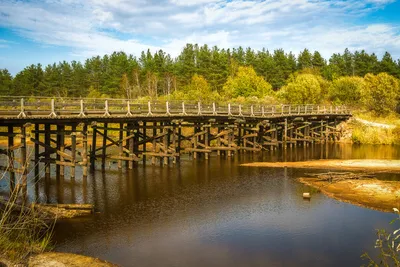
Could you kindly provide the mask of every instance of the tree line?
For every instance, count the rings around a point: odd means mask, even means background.
[[[0,95],[23,95],[71,97],[118,97],[130,99],[144,97],[155,98],[166,97],[184,99],[214,100],[235,99],[242,101],[250,99],[257,100],[299,103],[320,103],[324,101],[333,101],[337,103],[367,103],[367,99],[373,101],[372,93],[380,92],[387,97],[393,97],[394,105],[390,105],[390,110],[395,109],[398,99],[398,80],[400,76],[400,60],[395,60],[387,51],[380,60],[374,53],[370,54],[364,51],[351,52],[346,48],[343,53],[335,53],[326,61],[318,51],[311,52],[306,48],[296,56],[291,52],[286,52],[282,49],[271,51],[264,49],[258,51],[248,48],[221,49],[216,46],[212,47],[205,45],[187,44],[175,59],[161,50],[154,53],[144,50],[138,58],[123,52],[115,52],[110,55],[98,56],[87,59],[84,63],[75,61],[69,62],[65,61],[44,66],[40,64],[28,66],[12,77],[6,69],[0,70]],[[382,84],[376,84],[374,88],[369,87],[376,79],[393,87],[396,95],[386,92],[393,89],[382,89]],[[370,90],[370,96],[366,96],[367,91]]]

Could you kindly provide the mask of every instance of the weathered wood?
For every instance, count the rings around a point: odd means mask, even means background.
[[[76,134],[74,133],[72,134],[71,135],[71,162],[73,163],[71,167],[70,168],[70,175],[71,179],[74,179],[75,177],[75,173],[76,155]],[[75,132],[76,130],[76,125],[72,125],[72,131]]]
[[[35,167],[34,166],[35,181],[35,185],[37,181],[38,181],[39,177],[39,158],[40,148],[39,144],[35,143],[34,146],[34,161]],[[35,135],[35,139],[39,141],[40,136],[38,132],[37,131],[39,130],[40,126],[40,124],[36,123],[35,125],[35,129],[36,131],[34,137]]]
[[[46,125],[45,123],[45,140],[44,144],[45,152],[45,160],[46,158],[45,167],[45,175],[47,179],[50,178],[50,152],[49,148],[51,147],[50,144],[50,134],[51,126],[48,122]]]
[[[103,136],[102,147],[102,163],[101,165],[104,170],[105,167],[106,154],[107,148],[107,139],[108,131],[107,127],[108,125],[106,122],[104,125],[103,133],[99,133]]]
[[[83,142],[82,159],[83,177],[87,177],[88,173],[88,140],[87,135],[88,127],[86,123],[83,127]]]
[[[15,189],[16,182],[15,178],[14,161],[14,151],[10,149],[10,148],[14,146],[14,135],[12,135],[13,131],[13,126],[9,125],[8,128],[8,152],[8,164],[10,179],[10,193],[13,194]]]
[[[27,159],[27,154],[26,135],[26,128],[24,124],[21,128],[21,150],[22,170],[22,195],[23,201],[26,202],[27,198],[27,170],[29,166],[29,162]]]
[[[93,133],[92,136],[91,152],[90,161],[90,167],[92,171],[95,169],[96,152],[97,130],[97,126],[95,122],[92,126]]]
[[[122,161],[133,161],[137,162],[141,159],[135,156],[128,157],[120,156],[109,156],[106,158],[111,159]],[[143,152],[146,153],[148,152]]]
[[[119,141],[123,139],[124,131],[124,124],[122,123],[120,123],[119,132]],[[121,143],[120,141],[118,145],[119,149],[119,157],[122,157],[123,155],[124,149],[123,144],[123,140]],[[124,159],[118,159],[118,169],[121,169],[122,167],[122,160]]]

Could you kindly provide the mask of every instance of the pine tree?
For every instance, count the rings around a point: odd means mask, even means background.
[[[7,69],[0,69],[0,95],[8,96],[13,94],[13,79],[11,75]]]
[[[312,63],[312,55],[309,51],[308,49],[304,49],[299,55],[298,58],[298,68],[299,70],[307,68],[312,68],[313,64]]]

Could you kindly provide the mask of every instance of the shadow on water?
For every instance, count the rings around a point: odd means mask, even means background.
[[[78,172],[75,179],[71,180],[68,174],[63,178],[41,179],[38,185],[29,187],[31,196],[38,196],[39,201],[53,203],[93,203],[98,213],[90,217],[57,222],[54,238],[57,251],[79,253],[104,259],[125,266],[356,266],[361,264],[360,255],[365,251],[373,252],[376,228],[388,227],[393,215],[358,207],[330,199],[319,193],[315,194],[310,201],[304,201],[301,197],[303,186],[294,180],[308,170],[278,169],[239,167],[240,163],[256,161],[300,161],[314,159],[400,159],[400,151],[397,147],[383,146],[316,145],[305,148],[290,148],[285,151],[268,151],[261,154],[243,153],[231,158],[213,156],[208,160],[200,158],[196,161],[183,157],[179,164],[166,166],[140,165],[132,170],[118,170],[115,164],[103,171],[98,170],[83,179]],[[394,176],[382,174],[382,179],[399,179]]]

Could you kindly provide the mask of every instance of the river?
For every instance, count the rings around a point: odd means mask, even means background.
[[[31,195],[37,195],[41,201],[53,203],[94,203],[97,213],[91,217],[60,221],[55,226],[54,241],[56,251],[78,253],[103,259],[124,266],[359,266],[365,262],[359,258],[364,251],[376,256],[374,245],[376,237],[375,229],[380,228],[392,229],[389,222],[396,217],[392,214],[372,210],[333,200],[320,193],[314,193],[310,201],[303,200],[302,193],[307,189],[294,179],[315,170],[280,169],[240,167],[240,163],[256,161],[297,161],[315,159],[400,159],[400,148],[390,146],[364,146],[334,144],[276,151],[257,154],[247,153],[228,158],[213,155],[209,160],[182,158],[180,164],[165,166],[140,165],[132,171],[118,170],[116,164],[112,164],[104,171],[98,170],[84,180],[79,173],[73,182],[68,178],[61,180],[52,179],[50,184],[42,180],[35,191],[34,187],[30,188]],[[395,175],[379,175],[383,179],[400,179]]]

